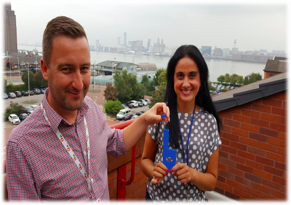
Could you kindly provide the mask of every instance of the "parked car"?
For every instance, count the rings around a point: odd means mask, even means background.
[[[3,93],[3,99],[8,99],[8,95],[5,93]]]
[[[26,108],[30,108],[34,110],[39,106],[37,105],[31,105]]]
[[[17,97],[22,97],[22,93],[19,91],[15,91],[16,98]]]
[[[21,91],[23,97],[24,96],[28,96],[29,95],[28,91]]]
[[[21,113],[19,116],[19,118],[21,122],[25,120],[28,116],[28,114],[26,113]]]
[[[41,93],[40,89],[36,88],[33,90],[36,95],[41,94]]]
[[[143,99],[140,99],[140,101],[142,101],[144,105],[144,106],[148,105],[147,101]]]
[[[123,120],[126,114],[131,114],[131,110],[129,108],[125,108],[125,109],[120,110],[118,114],[117,113],[116,117],[118,120]]]
[[[143,107],[144,105],[144,103],[142,101],[138,100],[137,102],[139,107]]]
[[[138,107],[138,105],[137,101],[133,100],[132,100],[127,103],[129,103],[134,107]]]
[[[125,121],[132,119],[133,115],[134,114],[126,114],[124,118],[124,122]]]
[[[148,99],[145,99],[145,100],[148,104],[148,105],[152,102]]]
[[[139,117],[140,115],[144,113],[144,111],[140,111],[140,112],[135,113],[135,115],[133,115],[133,117],[131,119]]]
[[[20,123],[20,121],[19,117],[15,114],[10,114],[8,118],[8,119],[12,124],[16,125]]]
[[[129,108],[126,104],[122,104],[123,108],[126,109],[124,108]]]
[[[133,108],[133,104],[129,102],[125,103],[125,105],[129,108]]]
[[[30,90],[30,95],[34,95],[35,94],[33,90]]]
[[[15,93],[11,92],[8,94],[8,97],[12,99],[15,98],[16,98],[16,97]]]
[[[45,88],[41,88],[40,90],[41,94],[44,94],[46,89]]]
[[[31,105],[27,107],[25,107],[25,109],[27,114],[29,115],[39,106],[35,105]]]

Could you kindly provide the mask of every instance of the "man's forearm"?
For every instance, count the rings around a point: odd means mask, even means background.
[[[147,127],[147,125],[144,119],[144,117],[142,114],[140,117],[136,118],[136,120],[131,124],[123,130],[123,135],[125,146],[125,150],[128,151],[132,148],[132,147],[146,131]]]

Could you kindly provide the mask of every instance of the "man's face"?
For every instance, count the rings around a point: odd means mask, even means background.
[[[50,64],[50,68],[43,69],[43,65],[42,66],[42,70],[44,79],[48,81],[49,85],[50,93],[49,91],[48,101],[52,108],[53,108],[60,114],[60,112],[74,111],[79,109],[81,107],[83,100],[87,93],[90,83],[90,78],[91,74],[90,67],[90,53],[87,41],[85,37],[81,37],[76,39],[64,36],[58,36],[53,41],[53,47]],[[45,64],[44,62],[41,63]]]

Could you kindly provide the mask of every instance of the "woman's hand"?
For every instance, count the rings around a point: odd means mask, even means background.
[[[163,120],[164,120],[166,124],[170,121],[170,114],[169,107],[164,103],[156,103],[151,109],[146,112],[142,114],[142,116],[147,126],[148,125],[152,125],[161,122]],[[165,118],[161,118],[161,114],[162,115],[165,114],[168,116]]]
[[[162,183],[161,182],[165,176],[166,175],[170,172],[169,171],[165,165],[162,163],[160,162],[156,164],[153,170],[153,177],[151,181],[152,184]]]
[[[178,178],[181,183],[186,183],[191,182],[191,181],[193,177],[192,175],[193,169],[188,166],[186,166],[188,165],[184,163],[181,163],[177,164],[172,168],[171,173],[174,172],[174,175]]]

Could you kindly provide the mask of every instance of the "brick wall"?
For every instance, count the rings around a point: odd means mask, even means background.
[[[126,186],[126,196],[125,200],[132,200],[145,201],[146,192],[146,188],[147,176],[145,176],[140,167],[141,165],[141,156],[137,157],[139,158],[136,158],[135,174],[133,182],[130,185]],[[118,173],[118,169],[116,169],[108,173],[109,193],[110,197],[110,201],[117,201],[117,187]],[[127,181],[130,177],[131,173],[131,162],[130,162],[126,164],[126,171],[127,169],[126,175],[126,179]]]
[[[223,128],[220,134],[222,142],[220,149],[218,181],[215,191],[234,199],[246,199],[250,200],[257,199],[286,199],[287,193],[287,100],[287,92],[282,92],[277,94],[251,102],[247,104],[220,112],[219,115],[223,124]]]

